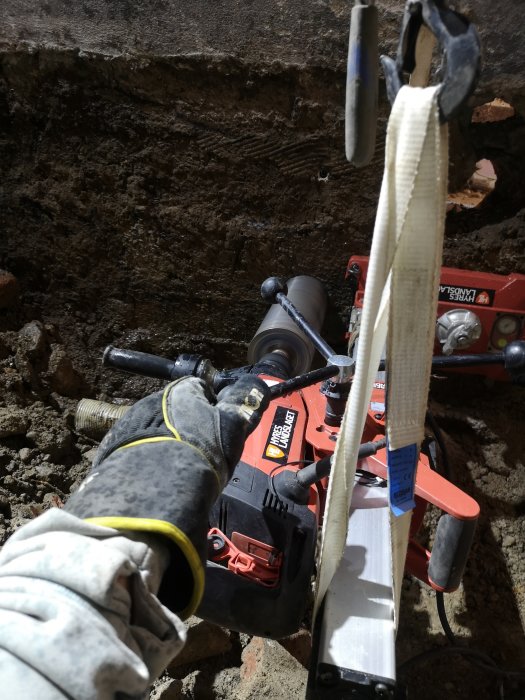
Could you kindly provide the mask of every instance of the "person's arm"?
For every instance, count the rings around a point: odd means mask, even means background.
[[[80,699],[145,698],[151,684],[183,645],[185,634],[180,618],[191,614],[199,604],[203,589],[208,511],[240,458],[246,436],[254,429],[268,403],[268,388],[256,377],[246,376],[214,398],[199,380],[188,378],[169,385],[165,390],[140,401],[114,427],[102,442],[91,472],[63,510],[52,509],[12,535],[0,554],[0,687],[8,688],[12,697],[32,697],[42,700],[69,698]]]
[[[169,557],[168,549],[160,539],[147,534],[136,535],[90,524],[62,510],[53,509],[19,529],[5,545],[0,555],[0,688],[8,689],[11,698],[98,700],[120,697],[143,698],[154,680],[181,648],[185,638],[184,626],[179,618],[159,603],[156,594]]]

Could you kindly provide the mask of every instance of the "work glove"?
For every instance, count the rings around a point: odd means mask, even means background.
[[[204,381],[188,376],[169,384],[166,388],[139,401],[117,422],[101,442],[90,473],[66,505],[66,510],[93,523],[120,530],[143,531],[160,535],[171,544],[171,559],[158,594],[160,601],[183,618],[193,614],[200,602],[204,588],[204,568],[207,552],[208,513],[211,507],[228,481],[241,456],[246,438],[255,428],[269,403],[269,390],[266,384],[254,375],[243,375],[236,383],[225,388],[215,397]]]

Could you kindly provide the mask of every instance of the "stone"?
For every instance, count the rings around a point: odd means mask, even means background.
[[[61,395],[73,397],[77,395],[81,387],[82,383],[81,378],[74,368],[71,360],[62,345],[53,344],[48,363],[48,367],[46,375],[53,391]]]
[[[306,629],[301,629],[294,634],[279,640],[279,642],[300,664],[306,668],[308,668],[311,655],[312,640],[310,631]]]
[[[88,448],[83,454],[84,459],[88,460],[90,463],[93,462],[98,451],[98,448],[94,447],[87,446]]]
[[[183,649],[175,658],[168,667],[168,670],[203,659],[213,657],[231,650],[231,643],[229,633],[223,629],[211,623],[192,616],[186,621],[187,631],[187,641]]]
[[[61,497],[57,493],[49,492],[44,495],[43,500],[43,505],[45,510],[52,507],[62,508],[64,504]]]
[[[37,374],[34,369],[32,364],[25,353],[19,349],[17,349],[15,357],[15,365],[21,379],[25,382],[33,387],[37,387],[39,383]]]
[[[165,679],[161,679],[156,682],[150,695],[150,700],[182,700],[182,680],[167,678]]]
[[[236,700],[260,700],[260,698],[287,698],[287,700],[304,700],[308,673],[306,669],[277,641],[254,637],[244,650],[242,654],[242,664],[240,674],[240,683],[236,696]]]
[[[22,409],[14,407],[0,407],[0,438],[11,437],[9,436],[25,434],[29,424],[29,420],[26,412]]]
[[[29,462],[31,458],[31,454],[32,452],[30,448],[25,447],[21,449],[20,449],[18,454],[21,461],[25,463]]]
[[[42,323],[38,321],[31,321],[23,326],[18,335],[18,350],[32,360],[36,360],[40,358],[44,351],[46,346],[46,338],[44,328]]]
[[[45,461],[45,455],[48,455],[47,459],[57,463],[70,454],[73,444],[72,436],[70,430],[61,421],[57,419],[58,414],[51,410],[45,410],[43,406],[39,402],[35,402],[30,408],[31,424],[31,430],[26,434],[26,438],[32,442],[44,455],[40,460]]]
[[[71,432],[64,426],[54,425],[50,424],[43,426],[37,433],[36,439],[34,440],[35,444],[43,454],[42,461],[55,461],[59,462],[63,458],[70,452],[73,442]]]
[[[7,490],[1,489],[0,492],[0,513],[4,516],[11,517],[11,512],[10,495]]]
[[[17,278],[12,274],[6,270],[0,269],[0,308],[4,309],[12,307],[18,299],[19,293],[19,286]]]
[[[483,123],[487,122],[491,123],[504,120],[515,116],[515,109],[509,104],[499,98],[495,98],[490,102],[476,107],[473,111],[472,118],[472,122]]]

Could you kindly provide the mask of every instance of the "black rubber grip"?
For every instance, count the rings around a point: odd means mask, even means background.
[[[477,522],[477,519],[461,520],[449,514],[444,513],[439,520],[429,563],[428,575],[431,582],[439,590],[451,592],[457,589],[461,581],[470,550]]]
[[[170,381],[183,376],[180,372],[180,367],[177,366],[176,361],[166,358],[146,353],[116,348],[110,345],[105,350],[103,356],[103,365],[121,370],[154,378],[163,379]]]

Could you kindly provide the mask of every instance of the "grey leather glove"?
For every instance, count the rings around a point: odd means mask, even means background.
[[[216,399],[210,389],[199,379],[188,377],[175,381],[162,390],[139,401],[112,428],[101,443],[90,474],[67,503],[66,510],[91,522],[119,529],[157,533],[171,543],[171,562],[159,592],[159,599],[182,618],[192,614],[198,606],[204,590],[204,566],[207,550],[208,514],[211,506],[225,486],[241,456],[246,437],[254,430],[269,402],[269,390],[266,384],[254,375],[244,375],[234,384],[223,389]]]

